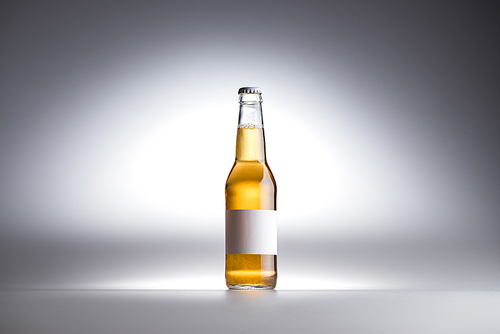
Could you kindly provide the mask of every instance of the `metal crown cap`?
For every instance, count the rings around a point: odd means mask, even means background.
[[[260,87],[242,87],[238,90],[238,94],[262,94],[262,91]]]

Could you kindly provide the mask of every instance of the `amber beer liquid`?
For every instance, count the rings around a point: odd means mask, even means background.
[[[262,91],[256,87],[243,87],[238,91],[240,107],[236,144],[236,158],[227,180],[225,189],[226,201],[226,265],[225,270],[226,284],[229,289],[246,290],[262,290],[275,288],[277,279],[277,232],[276,209],[276,182],[266,160],[264,130],[262,118],[261,97]]]

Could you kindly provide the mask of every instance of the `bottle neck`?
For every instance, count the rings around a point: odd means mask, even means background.
[[[262,101],[261,94],[240,94],[239,102],[240,104],[239,117],[236,148],[236,161],[257,161],[264,162],[266,161],[264,133],[263,126],[262,109],[261,105]]]

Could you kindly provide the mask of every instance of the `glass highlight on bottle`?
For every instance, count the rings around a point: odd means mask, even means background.
[[[275,288],[277,279],[277,232],[276,209],[276,182],[266,160],[265,140],[261,106],[262,100],[260,87],[243,87],[238,91],[240,108],[236,142],[236,158],[227,180],[225,189],[226,201],[226,266],[225,270],[226,284],[229,289],[248,290],[262,290]]]

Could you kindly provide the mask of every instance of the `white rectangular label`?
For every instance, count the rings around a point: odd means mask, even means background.
[[[272,254],[277,255],[277,212],[274,210],[226,210],[226,254]]]

